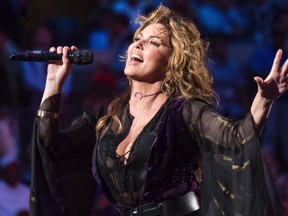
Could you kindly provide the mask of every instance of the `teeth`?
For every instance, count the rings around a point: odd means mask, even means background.
[[[139,61],[142,61],[143,63],[143,60],[140,56],[136,54],[132,54],[131,57],[131,59]]]

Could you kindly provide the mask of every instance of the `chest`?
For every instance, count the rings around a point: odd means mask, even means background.
[[[124,139],[119,143],[116,149],[116,154],[123,157],[125,162],[125,164],[129,156],[132,148],[136,139],[144,136],[145,137],[147,138],[147,131],[148,133],[153,131],[153,121],[151,120],[156,113],[151,112],[147,115],[139,115],[134,117],[129,128],[126,129],[126,133],[123,134]]]

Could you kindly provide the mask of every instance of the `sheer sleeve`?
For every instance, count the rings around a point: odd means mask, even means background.
[[[231,150],[236,151],[242,148],[242,146],[248,143],[251,139],[259,137],[263,131],[262,127],[256,128],[252,117],[250,113],[247,114],[245,118],[240,120],[233,118],[229,118],[222,116],[210,105],[204,103],[200,101],[195,101],[191,100],[184,104],[183,114],[184,116],[185,122],[189,129],[192,134],[193,135],[197,134],[197,140],[201,143],[200,147],[206,151],[227,151]]]
[[[58,119],[51,118],[47,117],[36,117],[35,122],[38,128],[37,133],[39,140],[49,155],[51,159],[71,158],[80,157],[89,157],[94,147],[96,137],[95,126],[99,117],[104,113],[103,109],[95,110],[95,113],[84,112],[82,116],[73,121],[70,127],[64,129],[60,129]],[[40,109],[50,112],[58,112],[61,98],[60,95],[54,95],[43,102]]]
[[[32,139],[31,174],[30,208],[31,216],[60,216],[64,215],[75,216],[81,215],[86,216],[90,215],[92,204],[94,198],[96,185],[92,170],[92,155],[94,146],[96,141],[95,128],[98,118],[100,118],[102,111],[98,110],[94,114],[86,112],[72,123],[67,129],[60,130],[59,126],[58,119],[46,117],[35,117]],[[61,95],[54,95],[43,102],[40,109],[49,112],[58,112]]]
[[[201,190],[201,215],[235,215],[242,216],[253,215],[265,216],[284,215],[283,210],[278,197],[277,192],[271,177],[265,166],[260,152],[259,137],[262,134],[263,126],[256,128],[251,114],[249,113],[242,119],[238,119],[226,118],[218,114],[213,107],[202,102],[198,101],[188,100],[183,107],[183,113],[186,125],[192,136],[198,141],[201,151],[201,167],[202,171]]]

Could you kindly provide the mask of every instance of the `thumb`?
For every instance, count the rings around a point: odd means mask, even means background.
[[[63,53],[62,60],[63,65],[67,71],[71,69],[71,65],[72,65],[69,59],[68,55],[68,51],[66,49]]]
[[[264,82],[262,78],[258,76],[255,76],[254,79],[255,82],[257,83],[258,89],[262,89],[263,84]]]
[[[69,62],[68,51],[64,52],[63,51],[62,61],[64,64],[68,64]]]

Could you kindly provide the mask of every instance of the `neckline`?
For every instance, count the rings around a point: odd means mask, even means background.
[[[148,127],[150,127],[155,118],[157,118],[162,112],[166,112],[165,111],[168,106],[170,100],[171,102],[171,98],[169,96],[167,99],[161,106],[153,116],[147,123],[136,137],[133,141],[130,150],[125,153],[129,152],[129,155],[127,159],[127,163],[126,166],[128,164],[135,147],[135,143],[136,143],[140,136],[142,136],[145,131],[146,131]],[[128,120],[129,122],[129,127],[127,127],[127,129],[125,133],[125,135],[123,139],[125,139],[127,135],[129,132],[133,119],[135,118],[130,112],[129,103],[126,109],[127,109]],[[117,147],[123,140],[121,140],[116,146],[115,152],[118,157],[120,156],[121,158],[121,155],[118,155],[116,151]],[[123,156],[126,154],[122,155]]]
[[[164,106],[166,106],[171,99],[171,97],[168,97],[164,103],[162,104],[158,110],[150,120],[147,124],[148,125],[151,120],[155,117]],[[130,104],[128,102],[126,106],[128,117],[128,119],[132,121],[135,117],[135,116],[131,114],[130,108]]]

